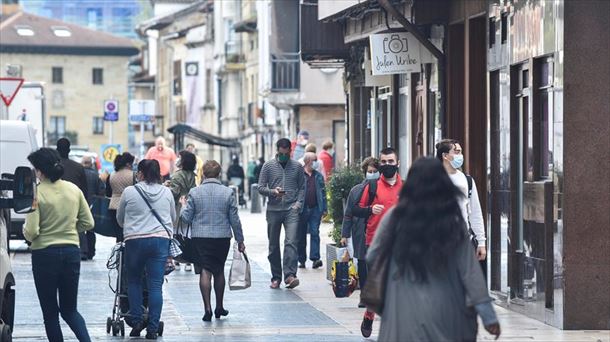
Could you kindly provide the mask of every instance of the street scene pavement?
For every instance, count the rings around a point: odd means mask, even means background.
[[[242,210],[240,214],[244,229],[245,241],[252,268],[252,288],[239,291],[227,291],[225,295],[225,307],[231,312],[227,317],[207,323],[202,322],[203,305],[198,285],[198,276],[182,269],[168,276],[163,288],[164,302],[162,316],[165,326],[162,341],[363,341],[376,339],[380,321],[375,321],[373,334],[370,339],[364,339],[359,332],[363,309],[357,308],[359,294],[358,290],[348,298],[335,298],[330,285],[325,276],[325,267],[313,270],[309,261],[305,270],[299,269],[300,286],[292,290],[285,289],[273,290],[269,288],[270,272],[267,260],[267,244],[265,215]],[[81,262],[81,271],[78,309],[87,322],[92,339],[96,341],[117,341],[130,338],[114,337],[106,333],[106,319],[112,312],[114,295],[108,284],[115,286],[116,273],[109,273],[105,265],[115,239],[98,236],[97,251],[94,260]],[[16,341],[46,341],[41,312],[32,277],[30,255],[24,244],[18,241],[12,241],[12,263],[17,279],[17,299],[14,337]],[[503,331],[499,341],[610,341],[610,331],[562,331],[496,305],[497,312]],[[321,231],[322,253],[326,252],[323,245],[331,241],[326,234],[331,228],[329,224],[323,224]],[[61,321],[65,339],[72,341],[76,340],[69,328]],[[480,329],[479,340],[493,340],[493,337]],[[227,277],[231,261],[231,252],[225,268]]]

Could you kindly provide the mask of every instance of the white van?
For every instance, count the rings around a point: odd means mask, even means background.
[[[38,149],[36,133],[31,123],[22,121],[12,120],[0,120],[0,174],[9,173],[11,175],[18,166],[32,167],[26,157],[31,153]],[[11,221],[9,225],[9,238],[23,239],[22,229],[25,219],[24,215],[18,214],[13,211],[11,214]]]

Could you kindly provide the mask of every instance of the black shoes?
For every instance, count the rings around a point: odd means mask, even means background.
[[[306,266],[305,262],[299,262],[299,264],[298,268],[305,269],[306,267]]]
[[[141,331],[145,328],[142,323],[139,323],[134,325],[129,335],[131,337],[140,337]]]
[[[205,322],[210,322],[212,317],[212,311],[206,311],[205,314],[202,319]]]
[[[365,317],[362,322],[361,327],[361,332],[363,337],[367,338],[371,336],[372,332],[372,330],[373,320],[369,319]]]
[[[229,313],[229,311],[224,309],[225,308],[218,308],[214,310],[215,318],[218,319],[222,316],[227,316]]]
[[[359,308],[366,308],[366,306],[363,302],[359,302],[358,307]]]
[[[146,337],[144,337],[148,340],[157,340],[158,336],[158,333],[154,332],[156,333],[147,332]]]
[[[323,266],[323,262],[320,260],[315,260],[312,267],[315,269],[319,268]]]

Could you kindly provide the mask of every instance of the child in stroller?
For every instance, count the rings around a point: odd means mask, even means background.
[[[125,336],[125,323],[133,328],[132,317],[129,312],[129,301],[127,287],[127,274],[126,267],[123,267],[125,244],[121,242],[116,244],[113,248],[110,256],[107,262],[109,285],[115,296],[113,305],[112,316],[107,318],[106,330],[109,335],[111,331],[113,336]],[[146,288],[146,282],[143,282],[143,302],[144,322],[146,325],[148,312],[148,292]],[[159,321],[158,336],[163,336],[164,323]],[[116,280],[113,287],[112,275],[116,270]]]

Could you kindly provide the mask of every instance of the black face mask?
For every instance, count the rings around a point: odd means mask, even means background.
[[[386,164],[384,165],[380,165],[379,170],[387,180],[387,178],[393,178],[396,173],[398,168],[397,165],[390,165]]]

